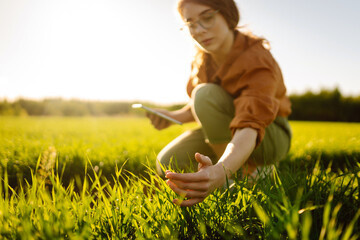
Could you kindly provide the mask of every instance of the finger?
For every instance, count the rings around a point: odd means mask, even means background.
[[[150,120],[152,125],[155,127],[156,127],[155,122],[156,116],[155,115],[150,113],[146,113],[146,115],[149,119]]]
[[[161,122],[161,118],[157,117],[159,116],[154,115],[153,120],[153,124],[155,127],[155,128],[159,129],[160,124]]]
[[[185,190],[180,188],[176,185],[170,181],[167,181],[167,183],[172,190],[177,194],[183,198],[187,197],[188,198],[199,198],[199,197],[203,198],[207,196],[206,192],[197,191],[191,190]]]
[[[151,119],[151,118],[153,114],[152,114],[148,112],[146,112],[145,115],[147,118]]]
[[[152,122],[152,114],[148,113],[145,114],[148,119]]]
[[[195,156],[196,161],[200,163],[203,166],[209,166],[213,165],[211,159],[207,156],[203,155],[199,153],[196,153]]]
[[[170,122],[160,117],[156,117],[155,122],[156,120],[155,125],[156,123],[156,128],[159,130],[166,128],[170,125]]]
[[[178,180],[184,182],[196,182],[209,181],[210,179],[208,174],[204,171],[202,171],[194,173],[176,173],[168,171],[167,173],[166,171],[165,177],[171,180]]]
[[[174,203],[180,206],[185,207],[189,207],[199,203],[203,201],[204,201],[205,198],[193,198],[185,200],[174,199],[173,202]]]
[[[161,129],[163,129],[168,127],[172,124],[170,122],[164,119],[162,119],[161,122],[161,127],[160,125]]]
[[[203,191],[207,191],[209,189],[209,185],[208,182],[184,182],[176,180],[168,180],[175,184],[176,186],[184,190],[190,190]]]

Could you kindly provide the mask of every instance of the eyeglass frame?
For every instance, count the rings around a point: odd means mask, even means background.
[[[201,26],[202,28],[207,30],[213,27],[214,26],[208,27],[209,28],[203,26],[200,22],[201,20],[201,16],[202,16],[201,14],[198,20],[193,22],[189,22],[185,23],[183,27],[180,28],[181,32],[182,31],[186,28],[190,31],[188,32],[193,32],[190,29],[190,24],[194,25],[194,24],[198,25],[197,24]],[[215,15],[221,10],[215,10],[211,12],[209,14],[213,15],[210,17],[215,17]],[[202,14],[207,14],[208,12],[204,13]]]

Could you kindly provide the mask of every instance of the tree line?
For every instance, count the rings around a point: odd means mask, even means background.
[[[322,90],[318,93],[314,93],[310,91],[300,95],[290,95],[290,99],[292,104],[292,113],[289,117],[290,120],[322,121],[332,121],[355,122],[360,122],[360,96],[354,97],[345,97],[340,93],[339,89],[335,88],[334,90]]]
[[[134,109],[131,107],[134,102],[118,101],[87,101],[74,99],[70,100],[65,100],[61,98],[49,98],[41,100],[33,100],[21,98],[12,102],[5,99],[0,102],[0,115],[5,116],[63,116],[67,117],[76,116],[117,116],[131,114],[139,115],[143,113],[143,111]],[[148,102],[142,103],[147,106],[155,108],[157,107],[172,110],[178,109],[184,105],[159,106]]]
[[[72,99],[74,100],[66,100],[59,98],[55,98],[39,100],[33,100],[20,98],[14,101],[8,101],[5,99],[0,102],[0,115],[7,116],[116,116],[130,114],[143,114],[143,112],[131,108],[132,102],[121,102],[87,101]],[[292,114],[288,117],[291,120],[326,121],[335,121],[360,122],[360,96],[356,97],[344,97],[336,87],[334,90],[322,90],[318,93],[314,93],[310,91],[303,94],[293,94],[289,96],[292,103]],[[150,103],[144,103],[151,107],[159,107],[173,110],[181,108],[183,105],[160,106]]]

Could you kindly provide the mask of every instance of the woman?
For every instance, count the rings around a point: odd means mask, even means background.
[[[243,174],[256,175],[258,167],[273,164],[283,159],[290,148],[291,132],[287,117],[291,112],[289,99],[285,96],[286,90],[282,77],[281,70],[267,48],[265,40],[238,31],[239,14],[236,5],[233,0],[178,0],[178,10],[185,23],[185,30],[189,31],[199,50],[192,64],[192,72],[187,87],[190,101],[184,108],[173,112],[162,110],[163,113],[185,123],[196,120],[202,128],[186,132],[167,145],[158,155],[157,170],[160,175],[164,174],[160,165],[173,169],[189,171],[198,165],[197,172],[183,174],[166,170],[165,175],[168,185],[176,193],[187,198],[183,201],[174,198],[174,203],[184,206],[191,206],[203,201],[213,190],[224,185],[225,181],[238,171]],[[169,127],[171,123],[154,115],[147,115],[156,129],[162,129]]]

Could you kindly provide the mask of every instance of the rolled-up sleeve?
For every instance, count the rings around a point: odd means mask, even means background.
[[[266,127],[273,122],[277,115],[279,108],[280,102],[276,97],[276,92],[279,79],[276,76],[271,69],[265,67],[261,68],[256,68],[249,71],[243,76],[242,82],[247,83],[242,87],[240,95],[234,99],[235,115],[230,125],[233,135],[237,129],[249,127],[257,130],[258,135],[256,142],[256,147],[260,144],[264,137]]]

